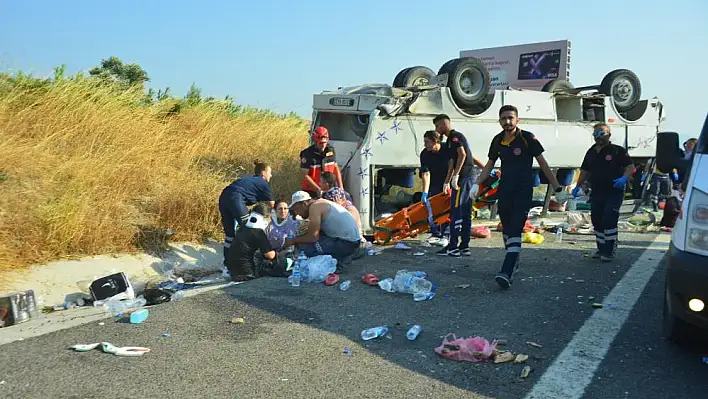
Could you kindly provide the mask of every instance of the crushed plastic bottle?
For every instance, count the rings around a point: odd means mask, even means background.
[[[394,280],[391,278],[387,278],[387,279],[379,281],[378,286],[383,290],[389,292],[395,292],[394,288],[393,287]]]
[[[414,301],[422,301],[429,300],[435,297],[435,293],[433,292],[417,292],[413,294],[413,297]]]
[[[432,283],[424,278],[418,277],[407,272],[398,272],[393,282],[393,287],[395,291],[400,292],[414,294],[420,292],[430,292],[432,288]]]
[[[415,340],[418,336],[422,330],[422,328],[420,325],[416,324],[411,327],[408,331],[406,335],[407,339],[411,341]]]
[[[342,282],[339,287],[340,289],[340,290],[344,291],[350,288],[351,284],[351,282],[350,280],[346,280]]]
[[[145,306],[147,302],[145,298],[140,296],[133,300],[114,300],[108,301],[103,304],[103,308],[109,313],[114,314],[121,314],[131,309],[137,309]]]
[[[369,328],[364,330],[361,332],[361,336],[362,340],[369,340],[383,336],[387,334],[389,330],[387,327],[383,326],[379,326],[377,327]]]
[[[563,228],[559,226],[557,229],[555,234],[556,242],[562,242],[563,238]]]

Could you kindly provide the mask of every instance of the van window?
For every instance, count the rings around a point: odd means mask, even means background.
[[[348,114],[332,112],[318,112],[316,120],[315,126],[323,126],[327,128],[329,132],[330,140],[335,141],[344,141],[357,142],[364,138],[368,130],[369,122],[369,114]]]

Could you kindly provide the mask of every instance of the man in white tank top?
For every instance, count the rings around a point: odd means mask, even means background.
[[[360,231],[354,218],[344,207],[331,201],[320,199],[314,201],[307,192],[300,191],[293,193],[290,209],[293,214],[309,220],[309,225],[306,234],[285,241],[285,246],[298,245],[300,251],[304,251],[306,256],[329,255],[337,259],[337,268],[349,263],[360,246]]]

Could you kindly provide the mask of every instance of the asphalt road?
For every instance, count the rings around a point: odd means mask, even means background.
[[[434,256],[431,247],[424,256],[412,256],[416,249],[410,251],[390,249],[377,256],[368,256],[352,264],[341,279],[350,278],[353,283],[349,291],[307,283],[298,288],[289,287],[284,279],[265,278],[151,308],[150,319],[138,326],[106,319],[103,326],[96,322],[0,346],[0,397],[17,398],[221,397],[374,398],[388,397],[485,398],[525,398],[560,354],[577,343],[574,335],[596,312],[621,312],[610,304],[601,309],[592,309],[592,302],[602,302],[657,235],[624,233],[616,262],[604,265],[587,257],[594,238],[566,235],[563,243],[555,243],[551,234],[541,246],[524,245],[522,267],[511,290],[500,291],[493,279],[502,255],[500,236],[496,232],[491,239],[473,241],[473,257],[453,259]],[[583,398],[705,398],[708,394],[708,365],[700,360],[708,351],[705,339],[681,348],[661,338],[661,313],[664,273],[663,262],[657,269],[605,355],[601,357]],[[533,369],[527,379],[518,378],[524,364],[462,363],[439,358],[433,350],[447,333],[507,340],[506,349],[531,356],[527,363]],[[430,301],[414,302],[410,296],[390,293],[361,284],[360,277],[365,271],[391,277],[400,268],[425,270],[438,285],[438,295]],[[139,358],[119,357],[101,352],[77,353],[67,349],[73,344],[107,341],[119,346],[147,346],[153,351]],[[362,328],[388,324],[391,336],[365,342],[358,339]],[[407,341],[404,334],[411,323],[420,323],[424,330],[416,341]],[[663,255],[657,250],[642,259],[657,260]],[[230,324],[233,316],[245,317],[245,324]],[[528,345],[527,340],[539,343],[541,348]]]

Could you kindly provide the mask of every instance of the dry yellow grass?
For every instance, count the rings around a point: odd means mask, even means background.
[[[0,96],[0,271],[68,256],[113,253],[135,249],[134,238],[143,226],[172,229],[175,233],[174,240],[197,241],[207,237],[222,238],[217,203],[219,192],[233,179],[235,170],[243,174],[252,174],[252,160],[257,157],[267,160],[274,169],[273,188],[277,194],[288,195],[297,185],[298,152],[307,145],[307,122],[297,118],[284,118],[259,112],[247,112],[234,118],[213,106],[200,106],[185,109],[175,116],[164,117],[173,104],[169,100],[146,106],[134,105],[140,94],[133,92],[119,93],[110,87],[100,86],[88,79],[70,79],[56,82],[43,91],[5,86]]]

